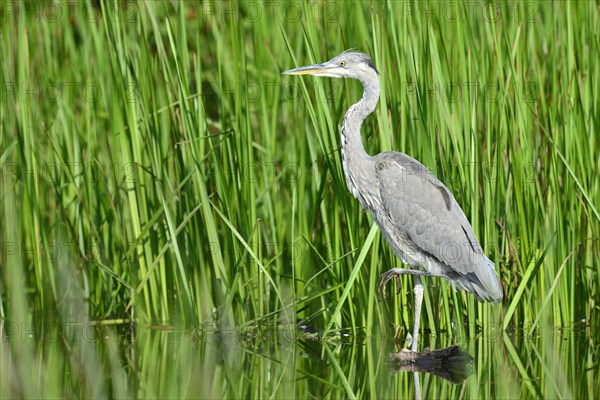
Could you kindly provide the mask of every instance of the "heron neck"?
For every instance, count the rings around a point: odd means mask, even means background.
[[[366,75],[360,79],[363,86],[363,94],[360,100],[349,108],[345,115],[343,122],[341,131],[342,137],[342,150],[348,155],[368,155],[364,149],[360,132],[360,128],[366,117],[374,111],[378,101],[380,90],[378,77],[374,71],[369,71]]]
[[[341,151],[344,171],[348,188],[363,204],[363,197],[360,192],[360,188],[366,187],[360,183],[361,180],[370,180],[374,178],[375,171],[371,169],[370,157],[365,150],[362,142],[362,138],[360,134],[360,128],[366,117],[374,111],[378,101],[380,90],[379,81],[375,71],[369,71],[366,75],[360,78],[364,90],[361,99],[349,108],[343,120],[341,131]]]

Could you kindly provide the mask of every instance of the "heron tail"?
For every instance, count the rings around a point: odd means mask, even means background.
[[[470,280],[471,288],[467,288],[477,297],[478,301],[496,303],[501,301],[503,297],[503,290],[495,270],[493,262],[483,255],[484,261],[476,272],[476,279]]]
[[[474,271],[464,274],[458,274],[458,277],[451,280],[453,287],[471,292],[480,302],[486,302],[497,303],[501,301],[503,297],[503,291],[495,270],[493,262],[483,255]]]

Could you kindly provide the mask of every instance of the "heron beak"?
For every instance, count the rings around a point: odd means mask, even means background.
[[[295,75],[313,75],[321,73],[325,73],[326,71],[322,64],[316,64],[308,66],[300,67],[282,72],[282,74]]]

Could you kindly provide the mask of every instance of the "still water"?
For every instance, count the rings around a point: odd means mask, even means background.
[[[250,328],[223,331],[207,326],[192,330],[179,330],[169,327],[142,328],[128,325],[109,327],[87,324],[56,325],[46,324],[36,329],[5,323],[0,326],[2,334],[0,353],[1,392],[4,397],[55,397],[220,398],[533,398],[570,398],[591,399],[600,397],[598,336],[593,334],[594,330],[584,324],[566,329],[530,329],[521,326],[506,332],[495,330],[470,338],[422,335],[419,348],[443,349],[453,345],[460,346],[460,352],[430,363],[402,365],[390,359],[398,349],[391,337],[379,335],[368,337],[359,333],[342,332],[325,341],[317,340],[319,335],[297,326],[254,326]]]

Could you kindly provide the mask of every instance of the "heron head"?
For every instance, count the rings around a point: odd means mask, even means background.
[[[297,75],[310,75],[322,77],[343,78],[353,78],[358,79],[365,74],[374,72],[379,74],[378,70],[374,66],[370,57],[366,54],[357,51],[347,50],[328,61],[323,63],[300,67],[283,72],[282,74]]]

